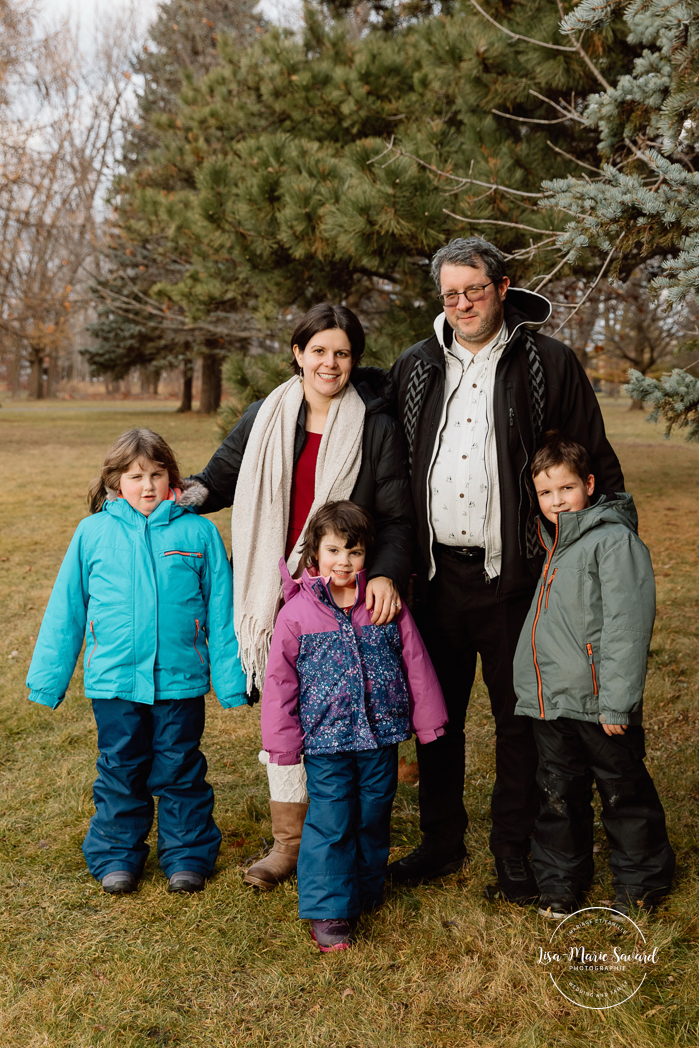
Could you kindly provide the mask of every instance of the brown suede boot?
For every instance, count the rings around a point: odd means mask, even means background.
[[[263,890],[271,890],[294,873],[296,869],[304,821],[308,807],[308,803],[283,802],[270,800],[270,807],[274,840],[274,846],[267,856],[257,862],[246,871],[243,877],[244,882],[255,886]]]

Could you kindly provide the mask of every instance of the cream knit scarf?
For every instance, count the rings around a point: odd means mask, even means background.
[[[254,673],[256,686],[261,690],[275,620],[283,591],[277,562],[284,556],[289,520],[296,428],[303,397],[303,385],[295,377],[274,390],[266,399],[254,421],[240,468],[232,514],[232,548],[234,583],[234,622],[241,660],[250,688]],[[353,386],[349,384],[332,399],[317,458],[314,499],[309,515],[328,501],[348,499],[355,485],[361,462],[365,406]],[[305,534],[305,527],[286,563],[293,576],[300,561],[300,550]]]

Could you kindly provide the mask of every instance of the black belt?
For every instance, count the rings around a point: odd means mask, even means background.
[[[469,561],[473,562],[485,559],[485,548],[477,546],[461,547],[452,546],[438,543],[437,550],[439,553],[461,561]]]

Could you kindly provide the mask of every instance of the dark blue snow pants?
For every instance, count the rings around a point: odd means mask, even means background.
[[[213,820],[214,794],[206,780],[207,762],[199,747],[205,720],[205,697],[191,699],[158,701],[151,705],[118,699],[92,701],[98,732],[98,775],[93,792],[96,811],[83,844],[83,851],[90,871],[97,880],[114,870],[128,870],[137,876],[141,875],[149,850],[145,842],[154,820],[154,796],[158,796],[158,858],[166,877],[182,869],[208,876],[212,872],[221,842],[221,834]]]
[[[300,918],[355,918],[362,910],[371,909],[381,902],[389,849],[391,809],[397,785],[398,747],[394,745],[374,750],[321,755],[304,755],[308,783],[309,807],[304,826],[297,868]]]

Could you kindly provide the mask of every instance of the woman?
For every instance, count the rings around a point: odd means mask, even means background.
[[[249,688],[254,685],[261,691],[272,632],[281,600],[281,579],[276,565],[283,555],[292,577],[298,569],[306,521],[313,512],[327,501],[349,499],[366,509],[375,519],[377,538],[367,573],[366,601],[374,625],[389,623],[401,610],[400,592],[408,580],[412,543],[412,510],[402,436],[396,421],[382,412],[383,403],[374,387],[383,381],[383,372],[357,368],[366,340],[359,319],[346,307],[318,304],[302,318],[291,337],[294,377],[250,407],[201,473],[190,480],[201,484],[198,496],[200,514],[232,505],[232,545],[235,629]],[[268,768],[274,846],[270,854],[246,871],[245,882],[270,890],[295,871],[307,801],[303,765],[272,765],[261,755]]]

